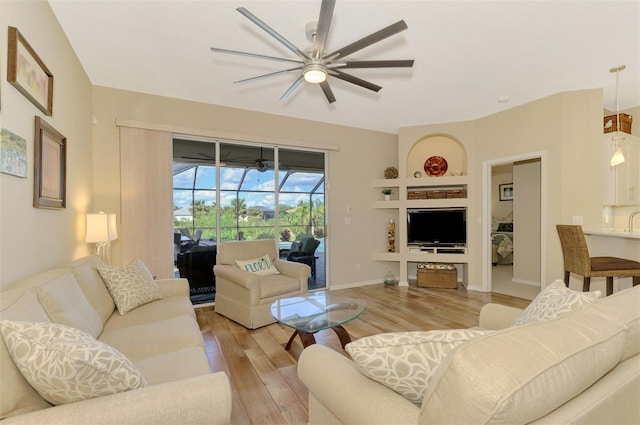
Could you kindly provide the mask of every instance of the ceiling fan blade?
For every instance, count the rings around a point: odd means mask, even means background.
[[[280,98],[280,100],[286,100],[301,84],[304,80],[303,76],[301,75],[294,82],[283,94]]]
[[[272,56],[257,54],[252,53],[226,49],[211,47],[210,50],[214,52],[224,53],[256,58],[261,59],[265,59],[269,60],[290,62],[297,63],[303,63],[302,61],[293,59],[281,58]]]
[[[330,104],[335,102],[337,100],[336,99],[328,82],[326,80],[319,84],[320,85],[325,95],[327,100]]]
[[[322,0],[319,18],[317,24],[316,35],[314,39],[314,59],[318,60],[322,57],[330,27],[335,4],[335,0]]]
[[[236,10],[277,40],[304,60],[310,60],[310,57],[290,42],[268,25],[250,12],[244,7],[240,7],[236,9]]]
[[[344,68],[395,68],[412,67],[414,63],[414,60],[374,60],[370,61],[349,61],[345,62]]]
[[[343,58],[355,52],[371,45],[407,29],[407,25],[403,19],[399,21],[365,37],[338,50],[330,54],[325,56],[326,60],[331,61],[339,58]]]
[[[349,74],[344,73],[337,70],[329,70],[329,74],[343,80],[362,87],[373,91],[378,92],[382,87],[369,82]]]
[[[274,72],[257,76],[241,80],[236,81],[233,83],[244,83],[253,81],[278,75],[294,71],[300,70],[304,67],[301,66],[289,69]]]

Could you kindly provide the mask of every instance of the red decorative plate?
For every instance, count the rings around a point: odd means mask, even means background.
[[[424,165],[424,169],[427,175],[436,177],[441,176],[445,174],[448,168],[447,162],[444,157],[438,156],[431,156],[425,161]]]

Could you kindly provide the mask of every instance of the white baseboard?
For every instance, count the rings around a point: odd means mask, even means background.
[[[486,292],[483,286],[474,285],[470,285],[466,287],[467,290],[472,291],[482,292]]]
[[[377,280],[373,280],[356,282],[347,283],[336,285],[335,284],[328,288],[329,290],[333,290],[348,289],[358,287],[366,286],[374,284],[378,284],[382,283],[381,280],[375,279]]]
[[[512,282],[515,283],[528,285],[533,286],[540,288],[541,286],[540,282],[537,282],[523,279],[513,278],[512,277]]]

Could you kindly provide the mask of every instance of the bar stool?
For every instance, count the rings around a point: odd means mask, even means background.
[[[570,272],[583,276],[583,292],[588,292],[590,289],[590,281],[591,277],[606,277],[606,296],[613,294],[613,277],[633,277],[633,286],[640,284],[640,262],[622,258],[605,256],[601,257],[590,257],[585,237],[581,225],[556,225],[562,248],[564,261],[564,283],[569,286]]]

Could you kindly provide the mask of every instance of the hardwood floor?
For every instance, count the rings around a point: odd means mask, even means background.
[[[196,310],[211,366],[214,371],[224,371],[231,379],[233,396],[232,424],[306,424],[308,408],[306,387],[297,379],[297,360],[302,351],[302,346],[298,337],[293,343],[289,352],[283,349],[293,330],[278,323],[254,330],[250,330],[215,313],[211,307]],[[485,303],[493,302],[523,308],[531,301],[505,295],[467,291],[461,287],[457,290],[408,287],[388,287],[378,284],[365,287],[332,291],[337,295],[367,300],[367,310],[357,319],[344,325],[353,340],[378,333],[402,331],[467,328],[477,325],[480,310]],[[346,355],[342,349],[338,338],[332,330],[326,330],[315,334],[316,341]]]

